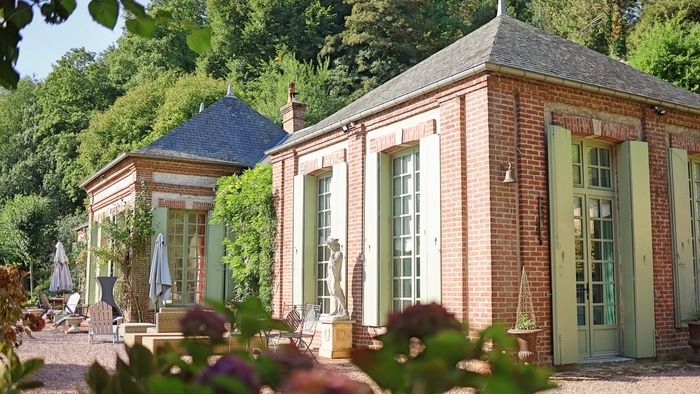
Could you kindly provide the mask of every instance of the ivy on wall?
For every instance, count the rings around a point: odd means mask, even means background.
[[[223,177],[219,180],[215,200],[214,221],[225,224],[228,230],[228,237],[223,241],[226,251],[224,261],[232,271],[234,301],[241,301],[252,296],[258,296],[268,309],[271,305],[273,289],[273,266],[276,224],[277,221],[272,190],[272,170],[270,164],[262,164],[241,174]]]

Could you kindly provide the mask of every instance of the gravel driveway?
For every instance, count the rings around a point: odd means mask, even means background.
[[[555,373],[554,378],[559,387],[549,392],[554,394],[565,393],[641,393],[656,394],[679,393],[700,393],[700,366],[677,361],[633,363],[610,365],[589,366],[578,370]],[[45,383],[45,387],[30,393],[76,393],[78,389],[85,390],[84,376],[89,366],[96,361],[112,371],[116,363],[116,356],[126,357],[123,345],[99,340],[92,344],[88,344],[86,333],[66,334],[64,328],[54,329],[49,328],[34,334],[34,338],[27,338],[18,351],[20,358],[43,357],[46,364],[37,377]],[[356,380],[367,380],[366,376],[347,361],[334,360],[322,363],[328,368],[336,369]],[[451,392],[469,392],[469,390],[454,390]]]

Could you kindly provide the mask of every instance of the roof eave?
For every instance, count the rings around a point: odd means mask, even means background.
[[[243,167],[249,167],[249,165],[240,163],[222,160],[210,159],[209,160],[205,159],[183,158],[170,156],[164,156],[132,152],[119,154],[119,156],[99,170],[89,178],[80,184],[81,188],[85,189],[86,186],[120,162],[128,157],[133,157],[170,160],[179,161],[197,162],[198,163],[213,164]]]
[[[666,107],[696,114],[700,114],[700,108],[690,107],[668,101],[606,88],[599,86],[561,78],[550,75],[488,62],[484,62],[469,69],[429,85],[403,96],[393,99],[382,104],[365,110],[291,142],[270,149],[265,152],[266,156],[278,153],[344,125],[358,120],[391,107],[398,105],[422,95],[428,93],[462,79],[467,78],[485,71],[490,71],[542,81],[554,84],[632,100],[652,105],[661,105]]]

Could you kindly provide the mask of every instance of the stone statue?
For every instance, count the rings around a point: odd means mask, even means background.
[[[337,238],[330,238],[326,241],[326,245],[331,249],[331,254],[328,262],[327,275],[326,280],[330,296],[334,299],[332,313],[328,316],[334,320],[348,319],[348,315],[346,303],[346,298],[343,290],[341,286],[341,271],[343,260],[343,255]]]

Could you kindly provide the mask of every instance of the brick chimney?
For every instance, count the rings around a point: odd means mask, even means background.
[[[304,117],[306,105],[296,100],[296,96],[295,83],[291,81],[288,85],[288,102],[281,109],[283,128],[286,131],[291,134],[303,128],[304,128]]]

